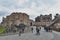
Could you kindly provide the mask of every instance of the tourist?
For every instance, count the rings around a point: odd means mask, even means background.
[[[44,27],[45,31],[48,32],[49,30],[49,28],[48,27]]]
[[[33,34],[33,26],[31,29],[31,30]]]
[[[23,34],[25,29],[23,27],[22,32]]]
[[[38,27],[36,27],[36,35],[40,35],[40,28]]]
[[[19,31],[19,36],[21,36],[21,32],[22,33],[20,29]]]

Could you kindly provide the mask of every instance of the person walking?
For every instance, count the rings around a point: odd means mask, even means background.
[[[22,30],[19,30],[19,36],[21,36]]]
[[[40,35],[40,28],[38,27],[36,27],[36,35]]]
[[[31,29],[31,30],[33,34],[33,26]]]

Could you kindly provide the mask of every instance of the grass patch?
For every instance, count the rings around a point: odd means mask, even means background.
[[[3,34],[6,30],[6,28],[1,26],[0,27],[0,34]]]

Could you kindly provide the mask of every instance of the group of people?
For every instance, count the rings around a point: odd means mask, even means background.
[[[44,27],[44,30],[47,32],[52,32],[52,28],[50,27]]]
[[[36,35],[40,35],[40,33],[41,27],[36,27]],[[33,32],[34,28],[32,26],[31,30],[33,34]]]
[[[37,25],[35,31],[36,29],[36,35],[40,35],[41,27],[37,27]],[[44,27],[44,29],[47,33],[48,32],[51,30],[49,27]],[[22,28],[19,32],[19,36],[22,34],[20,33],[24,33],[24,29],[26,28]],[[31,31],[33,34],[34,29],[35,28],[31,27]]]
[[[25,28],[23,28],[19,30],[19,36],[21,36],[21,33],[24,33]]]
[[[16,25],[14,26],[18,29],[19,33],[19,35],[20,37],[22,32],[23,34],[26,26],[27,25],[22,24],[18,24],[20,25]]]
[[[40,33],[41,27],[36,27],[35,31],[36,29],[36,35],[40,35]],[[52,32],[52,28],[50,27],[44,27],[44,30],[47,32]],[[31,29],[31,30],[33,34],[34,29],[33,26]]]

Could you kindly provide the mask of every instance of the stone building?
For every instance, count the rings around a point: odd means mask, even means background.
[[[52,21],[52,14],[48,15],[42,15],[38,16],[35,18],[35,22],[48,22]]]
[[[27,26],[28,27],[27,30],[29,30],[29,26],[38,26],[49,27],[53,27],[51,28],[55,29],[60,30],[60,16],[59,14],[56,14],[55,18],[52,20],[52,14],[46,15],[41,15],[36,17],[35,20],[36,21],[34,21],[30,19],[29,20],[29,15],[25,14],[27,13],[16,12],[12,12],[14,13],[10,13],[12,14],[5,17],[7,18],[4,18],[4,16],[1,24],[2,25],[11,29],[12,28],[16,29],[13,27],[16,25],[23,24]],[[58,28],[59,28],[59,29],[58,29]]]
[[[35,25],[39,25],[46,26],[52,22],[52,14],[48,14],[50,15],[41,15],[36,17],[35,20]]]
[[[1,24],[6,27],[11,28],[12,28],[16,25],[23,24],[27,26],[31,26],[30,25],[29,15],[28,15],[25,13],[18,12],[14,12],[10,15],[6,16],[6,18],[3,17],[3,20]]]

